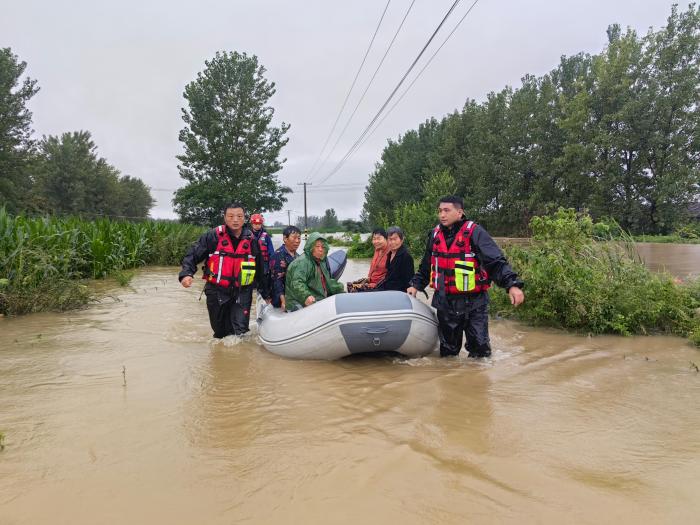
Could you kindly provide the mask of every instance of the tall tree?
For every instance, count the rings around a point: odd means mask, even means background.
[[[335,211],[333,208],[325,210],[324,216],[321,222],[321,227],[326,228],[338,228],[339,224],[339,220]]]
[[[146,218],[154,202],[149,189],[140,179],[121,175],[119,170],[97,155],[97,148],[88,131],[80,131],[54,136],[44,137],[40,144],[35,187],[38,206],[39,210],[60,214]]]
[[[189,107],[182,109],[182,117],[186,125],[178,135],[186,150],[178,158],[180,175],[187,183],[185,187],[178,190],[173,201],[177,212],[184,221],[205,224],[213,224],[220,220],[221,209],[228,201],[235,200],[242,202],[248,210],[275,211],[282,208],[291,189],[281,185],[276,174],[286,159],[280,159],[280,151],[289,139],[284,137],[290,125],[283,123],[278,127],[271,125],[275,110],[268,104],[275,91],[275,84],[264,77],[265,68],[258,63],[257,57],[235,52],[218,52],[212,60],[205,62],[205,69],[197,75],[197,79],[186,85],[184,95]]]
[[[26,62],[20,62],[17,56],[12,53],[10,48],[0,48],[0,206],[5,206],[9,212],[17,212],[26,208],[27,198],[30,193],[31,180],[28,167],[32,146],[31,135],[32,131],[31,126],[32,115],[25,105],[38,91],[36,81],[29,78],[20,79],[24,73],[27,66]]]
[[[425,196],[425,179],[441,173],[452,177],[471,217],[483,222],[493,233],[514,234],[525,233],[531,216],[559,206],[589,209],[593,217],[609,216],[633,232],[665,233],[683,223],[689,203],[700,197],[700,10],[692,3],[684,13],[674,6],[665,26],[640,38],[633,30],[611,25],[608,29],[608,43],[599,55],[580,54],[562,58],[557,68],[540,77],[525,75],[520,86],[489,94],[483,104],[468,100],[461,112],[420,124],[416,131],[409,131],[387,145],[368,183],[363,214],[374,225],[403,206],[420,202]]]

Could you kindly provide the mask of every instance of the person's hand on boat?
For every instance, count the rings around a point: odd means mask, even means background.
[[[180,281],[183,287],[188,288],[192,285],[193,281],[193,277],[191,276],[187,276],[183,277],[181,281]]]
[[[307,297],[305,301],[305,306],[308,306],[316,302],[315,298],[311,295]]]
[[[417,296],[417,292],[418,292],[417,288],[411,286],[407,289],[407,293],[412,296],[415,297]]]
[[[515,286],[511,286],[508,291],[508,294],[510,298],[511,304],[516,307],[523,303],[524,299],[524,293],[519,287]]]

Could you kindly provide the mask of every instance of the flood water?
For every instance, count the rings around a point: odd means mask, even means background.
[[[5,433],[5,450],[0,453],[0,524],[231,524],[235,523],[298,524],[630,523],[697,523],[700,510],[700,376],[691,364],[700,365],[700,353],[683,339],[672,337],[589,337],[526,327],[510,321],[492,321],[493,359],[474,362],[463,355],[453,359],[353,358],[335,362],[289,361],[266,352],[254,337],[211,342],[204,300],[198,302],[199,285],[187,291],[178,285],[175,268],[150,268],[139,272],[127,289],[104,284],[101,302],[81,311],[0,319],[0,431]],[[343,280],[360,277],[368,268],[367,261],[350,261]]]
[[[696,277],[700,276],[700,244],[678,244],[650,243],[635,243],[638,252],[641,257],[649,267],[656,271],[665,271],[670,273],[683,279],[690,277]]]

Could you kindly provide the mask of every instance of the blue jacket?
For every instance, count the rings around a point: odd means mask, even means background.
[[[280,296],[285,294],[285,280],[287,268],[292,261],[298,257],[298,254],[290,255],[285,246],[283,245],[272,254],[270,261],[270,266],[272,286],[272,305],[276,307],[281,307]]]

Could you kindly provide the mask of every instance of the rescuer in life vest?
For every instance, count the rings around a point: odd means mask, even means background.
[[[466,335],[466,349],[470,357],[478,358],[491,356],[491,350],[488,329],[488,290],[492,281],[506,290],[513,305],[518,307],[524,300],[523,283],[510,266],[501,250],[487,231],[472,221],[465,220],[462,198],[451,195],[441,198],[438,207],[439,224],[429,234],[426,249],[417,272],[412,279],[407,292],[413,296],[428,285],[434,288],[432,304],[437,310],[440,351],[441,356],[454,356],[459,354],[462,344],[463,331]]]
[[[270,272],[270,259],[275,252],[271,236],[264,227],[264,218],[262,214],[257,213],[250,216],[250,220],[253,236],[259,244],[263,258],[265,274],[269,276]]]
[[[253,288],[256,287],[266,302],[271,302],[268,278],[262,270],[264,262],[260,248],[251,231],[245,227],[245,214],[242,204],[234,202],[224,208],[224,224],[206,232],[189,250],[182,261],[182,270],[178,276],[183,287],[190,288],[199,263],[205,261],[203,268],[205,283],[204,290],[210,322],[215,338],[222,338],[229,335],[242,335],[249,331],[249,322]]]

